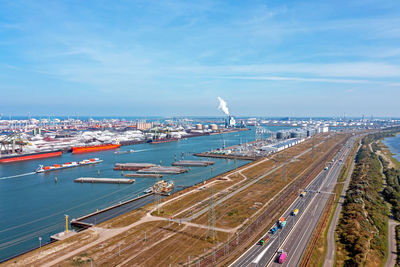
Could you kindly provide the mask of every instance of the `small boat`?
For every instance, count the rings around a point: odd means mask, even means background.
[[[162,193],[167,193],[171,192],[174,188],[175,186],[174,181],[170,180],[172,181],[167,182],[163,180],[162,180],[155,183],[152,188],[153,192],[158,193],[164,194]]]
[[[143,193],[148,194],[153,192],[153,191],[152,187],[151,187],[147,188],[147,189],[143,191]]]

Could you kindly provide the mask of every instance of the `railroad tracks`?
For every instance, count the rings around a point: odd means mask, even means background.
[[[272,222],[271,218],[278,218],[285,207],[289,206],[298,195],[292,192],[297,192],[297,189],[306,187],[318,174],[325,166],[325,162],[332,158],[342,145],[342,143],[336,145],[327,153],[309,170],[289,186],[276,198],[272,202],[261,215],[260,215],[233,239],[215,249],[214,251],[207,255],[194,260],[191,264],[197,264],[197,266],[213,266],[217,264],[227,263],[231,257],[238,254],[240,250],[245,249],[249,244],[258,238],[259,234],[269,228],[271,226],[265,227],[265,223],[268,219]]]

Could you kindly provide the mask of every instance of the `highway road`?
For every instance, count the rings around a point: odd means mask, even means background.
[[[327,237],[327,248],[323,266],[326,267],[334,266],[336,249],[335,242],[335,233],[336,227],[339,221],[340,216],[345,198],[346,193],[348,189],[355,164],[355,157],[354,157],[351,164],[350,169],[346,178],[343,189],[340,196],[338,200],[338,204],[332,218],[330,226],[328,230]],[[361,146],[361,140],[358,146],[358,150]]]
[[[354,143],[356,137],[352,137],[334,157],[334,161],[331,165],[328,170],[321,171],[305,190],[307,193],[305,197],[298,197],[286,211],[282,215],[287,219],[287,224],[283,229],[279,229],[274,235],[268,232],[259,238],[266,237],[270,239],[262,246],[257,243],[248,249],[244,254],[231,264],[232,267],[245,266],[274,266],[279,264],[274,262],[277,256],[277,251],[282,249],[288,254],[282,266],[293,266],[298,264],[306,247],[314,229],[318,222],[329,199],[330,195],[334,188],[342,166],[342,162],[344,162]],[[295,216],[291,215],[292,211],[297,208],[300,212]]]

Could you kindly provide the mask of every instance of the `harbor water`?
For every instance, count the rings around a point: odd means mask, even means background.
[[[384,139],[383,142],[389,149],[391,152],[391,153],[395,154],[392,156],[399,161],[400,161],[400,134],[397,135],[393,137],[389,137]]]
[[[141,195],[145,189],[153,185],[157,178],[135,178],[134,184],[86,184],[74,183],[74,179],[81,177],[92,177],[121,178],[121,171],[112,171],[115,163],[137,162],[159,164],[169,166],[176,160],[199,160],[191,154],[223,147],[224,143],[229,146],[254,140],[255,136],[253,128],[252,130],[219,135],[204,136],[179,140],[175,142],[156,144],[143,144],[121,147],[119,151],[135,150],[133,153],[126,153],[116,154],[114,150],[104,151],[85,154],[64,154],[60,157],[36,160],[0,165],[0,261],[34,248],[49,241],[51,235],[63,231],[65,223],[64,214],[69,215],[70,220]],[[172,175],[165,175],[162,179],[175,181],[175,191],[200,182],[245,164],[249,161],[242,160],[212,159],[216,163],[211,167],[191,167],[187,173]],[[97,157],[105,161],[98,164],[78,167],[37,174],[33,172],[40,165],[50,165],[87,159]],[[265,127],[275,131],[282,129],[282,127]]]

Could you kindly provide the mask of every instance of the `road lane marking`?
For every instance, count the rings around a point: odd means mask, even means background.
[[[299,206],[304,206],[307,202],[307,205],[304,210],[295,223],[289,230],[281,246],[283,246],[286,241],[288,237],[301,219],[301,218],[306,212],[310,206],[310,204],[314,201],[317,194],[312,195],[308,194],[306,198],[312,198],[307,201],[301,201],[306,199],[298,197],[288,208],[283,214],[283,216],[287,212],[294,206],[296,209],[295,202]],[[318,191],[321,189],[326,182],[326,178],[330,178],[329,177],[328,173],[332,172],[332,170],[326,171],[322,170],[314,179],[308,186],[309,190],[314,187],[315,188],[319,188]],[[228,266],[233,266],[241,261],[247,262],[249,258],[258,253],[259,249],[256,248],[257,244],[254,244],[238,258],[232,263]],[[276,241],[276,237],[265,250],[264,255],[269,247]],[[298,158],[301,154],[305,154],[307,150],[300,154],[293,158]],[[337,161],[331,166],[333,167],[337,167]],[[271,265],[271,259],[270,259],[267,265]],[[263,235],[268,235],[269,231],[268,231]],[[343,155],[343,152],[340,154]],[[245,255],[249,253],[249,255]],[[250,251],[255,250],[256,251]]]
[[[271,246],[273,243],[272,241],[269,245],[269,246],[266,247],[257,257],[252,263],[258,264],[259,262]]]

